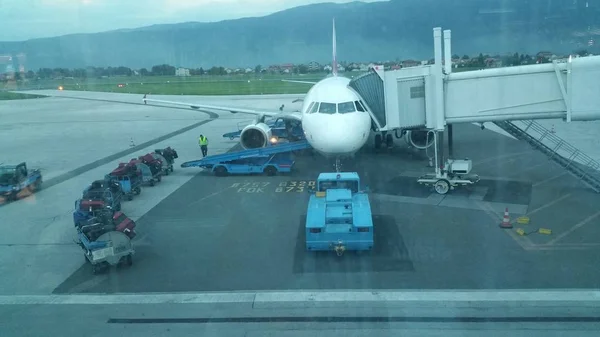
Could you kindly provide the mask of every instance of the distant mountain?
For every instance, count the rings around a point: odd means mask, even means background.
[[[461,55],[465,54],[518,52],[535,53],[539,51],[568,52],[583,48],[592,52],[600,50],[597,45],[587,46],[590,39],[600,39],[600,0],[396,0],[388,2],[334,4],[326,3],[296,7],[263,17],[238,19],[211,23],[188,22],[179,24],[159,25],[91,34],[79,34],[17,42],[0,42],[0,55],[26,53],[26,67],[33,70],[42,67],[126,66],[136,68],[165,63],[177,66],[194,67],[219,65],[232,67],[306,62],[310,61],[329,62],[331,53],[331,19],[335,15],[338,41],[338,59],[349,61],[357,61],[431,58],[433,53],[432,28],[438,26],[452,30],[453,52]]]

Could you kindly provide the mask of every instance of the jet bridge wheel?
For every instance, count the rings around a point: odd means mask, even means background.
[[[447,180],[443,179],[440,179],[434,184],[434,188],[437,193],[441,195],[443,195],[447,194],[450,189],[450,184]]]

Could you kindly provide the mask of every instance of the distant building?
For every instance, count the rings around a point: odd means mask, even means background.
[[[402,61],[401,65],[403,68],[412,67],[413,67],[421,65],[421,62],[413,60],[404,60],[406,61]]]
[[[495,68],[502,67],[502,62],[500,59],[492,58],[487,58],[483,61],[485,62],[485,66],[489,68]]]
[[[317,71],[321,68],[320,64],[314,61],[308,63],[308,71],[313,72],[313,71]]]
[[[294,64],[288,63],[286,64],[284,64],[280,65],[280,70],[285,73],[290,73],[292,70],[293,72]]]
[[[177,67],[175,76],[190,76],[190,74],[189,69],[185,68],[178,68]]]
[[[0,55],[0,74],[5,74],[4,79],[12,79],[12,78],[14,74],[14,70],[12,67],[13,62],[12,57],[13,56],[7,55]]]

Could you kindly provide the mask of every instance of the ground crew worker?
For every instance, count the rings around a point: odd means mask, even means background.
[[[206,137],[201,134],[198,141],[202,152],[203,157],[206,157],[207,154],[208,140]]]

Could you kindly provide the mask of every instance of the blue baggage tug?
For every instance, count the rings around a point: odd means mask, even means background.
[[[372,215],[369,200],[366,191],[360,191],[360,178],[356,172],[340,172],[338,173],[321,173],[318,178],[315,190],[311,192],[308,208],[305,228],[306,236],[306,247],[308,251],[335,251],[339,257],[347,250],[362,251],[372,249],[374,244]]]
[[[14,201],[22,197],[28,196],[28,195],[41,189],[42,180],[42,176],[39,169],[28,169],[26,163],[24,162],[17,165],[0,165],[0,205],[6,202]]]

